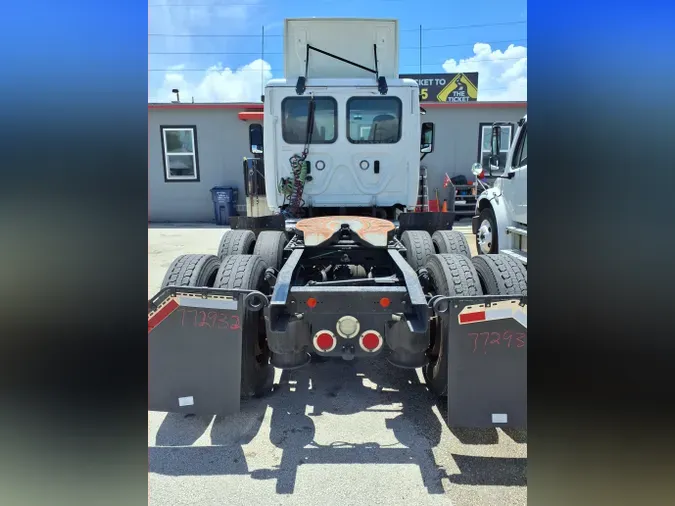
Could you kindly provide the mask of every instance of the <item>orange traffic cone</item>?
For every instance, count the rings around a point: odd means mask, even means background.
[[[448,212],[447,203],[447,199],[444,199],[444,201],[442,207],[442,212]]]

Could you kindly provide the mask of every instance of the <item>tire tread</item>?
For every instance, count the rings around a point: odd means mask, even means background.
[[[520,262],[505,254],[491,254],[489,255],[482,255],[472,258],[472,262],[487,291],[487,295],[510,295],[527,296],[527,270]]]
[[[222,260],[229,255],[237,255],[246,254],[252,251],[253,244],[255,243],[256,239],[254,232],[250,230],[239,229],[235,229],[224,232],[219,245],[217,256]]]
[[[427,262],[431,255],[435,254],[434,246],[430,235],[427,231],[411,230],[407,230],[401,236],[401,241],[407,250],[406,259],[413,269],[416,270],[424,266]]]
[[[471,258],[471,251],[465,235],[460,232],[453,230],[437,230],[432,236],[432,240],[439,253],[458,254]]]
[[[212,277],[219,268],[220,264],[220,259],[216,256],[208,254],[184,254],[176,258],[170,265],[162,282],[162,288],[173,285],[176,286],[182,286],[197,287],[206,286],[207,281]]]

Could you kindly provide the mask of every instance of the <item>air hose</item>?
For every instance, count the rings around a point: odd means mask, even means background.
[[[314,129],[315,105],[314,95],[311,95],[308,107],[306,139],[305,146],[301,154],[295,154],[288,160],[291,167],[291,177],[281,179],[278,185],[278,191],[290,202],[287,208],[283,213],[286,217],[293,218],[297,217],[304,201],[302,199],[305,183],[312,178],[307,176],[308,168],[308,163],[306,160],[311,142]]]

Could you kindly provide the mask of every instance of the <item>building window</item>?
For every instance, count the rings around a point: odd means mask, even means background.
[[[310,97],[287,97],[282,102],[282,135],[285,142],[289,144],[305,144],[307,140],[307,125]],[[337,101],[331,97],[315,97],[314,122],[311,144],[327,144],[335,142],[337,138]]]
[[[506,164],[506,160],[512,138],[513,125],[501,125],[501,140],[499,158],[499,171],[490,171],[489,158],[491,154],[491,143],[492,123],[480,123],[480,134],[478,158],[478,162],[481,163],[487,174],[492,174],[501,173],[504,169]]]
[[[196,134],[196,126],[161,126],[161,130],[165,176],[165,181],[199,181],[199,173]]]
[[[348,129],[348,139],[351,143],[362,144],[388,144],[397,143],[401,137],[401,127],[402,103],[398,97],[351,97],[347,103]]]

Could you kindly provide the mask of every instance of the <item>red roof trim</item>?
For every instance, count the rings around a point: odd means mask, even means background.
[[[239,120],[246,121],[250,120],[253,121],[263,121],[264,113],[256,111],[243,111],[238,113]]]
[[[149,109],[227,109],[257,111],[263,111],[263,104],[255,103],[213,103],[209,104],[205,103],[201,104],[185,103],[155,103],[147,105]],[[518,108],[527,107],[527,101],[521,102],[476,102],[454,103],[430,102],[422,102],[421,106],[425,108]]]
[[[153,104],[148,104],[148,109],[230,109],[243,110],[247,109],[258,110],[263,110],[263,104],[247,103],[204,103],[200,104],[186,103],[155,103]]]

